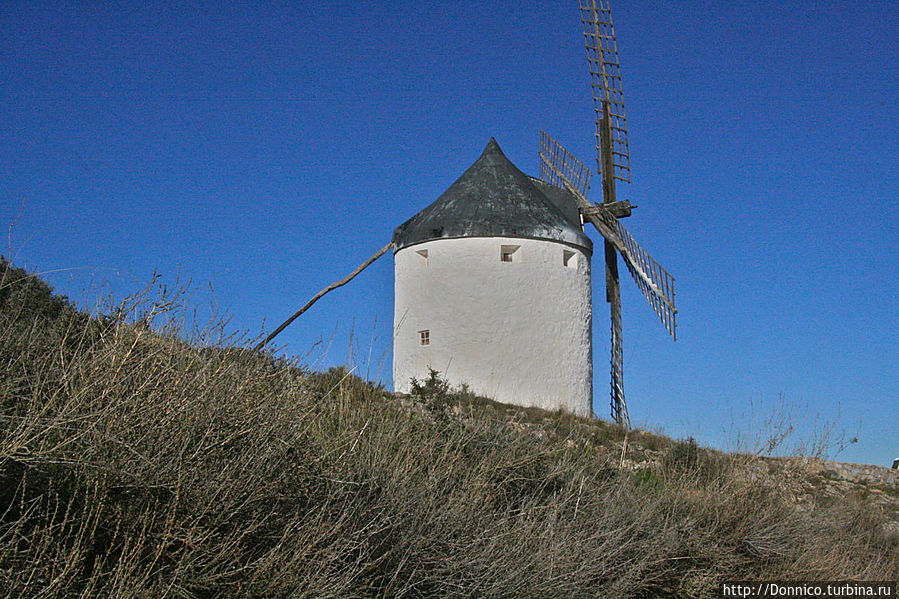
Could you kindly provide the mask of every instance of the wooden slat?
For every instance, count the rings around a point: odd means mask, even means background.
[[[630,162],[620,68],[611,11],[607,0],[580,0],[580,8],[591,79],[596,117],[596,145],[598,170],[602,172],[600,153],[601,140],[599,123],[602,117],[602,103],[606,100],[609,104],[609,115],[612,122],[612,151],[613,163],[610,174],[617,179],[624,181],[630,181]]]
[[[626,249],[621,253],[634,280],[670,334],[676,341],[676,315],[677,311],[674,300],[674,278],[643,249],[633,238],[620,222],[616,220],[616,226],[618,235]]]
[[[597,230],[622,256],[629,271],[638,287],[644,295],[668,332],[676,339],[676,315],[677,311],[674,301],[674,278],[641,247],[613,214],[601,205],[581,210],[585,220],[591,222]]]
[[[541,129],[539,150],[540,164],[540,179],[548,183],[570,191],[575,197],[580,207],[593,206],[587,199],[592,174],[589,169],[563,147],[554,139]]]
[[[596,214],[605,213],[610,214],[616,218],[623,218],[631,216],[632,210],[635,206],[631,205],[629,201],[623,200],[594,206],[580,209],[583,214]]]

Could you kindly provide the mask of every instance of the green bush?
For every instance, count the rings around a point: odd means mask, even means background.
[[[700,448],[694,439],[691,437],[686,440],[675,442],[665,453],[662,463],[662,467],[665,474],[672,477],[685,476],[697,477],[704,481],[714,480],[722,474],[722,470],[725,466],[721,457],[708,450]]]

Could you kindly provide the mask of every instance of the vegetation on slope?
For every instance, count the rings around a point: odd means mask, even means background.
[[[413,397],[398,398],[340,369],[312,374],[296,364],[237,347],[216,329],[185,331],[177,326],[179,302],[158,289],[139,294],[96,319],[79,312],[37,279],[0,261],[0,595],[8,597],[564,597],[715,596],[719,581],[757,578],[791,580],[894,578],[899,560],[899,540],[884,525],[889,514],[862,494],[799,506],[777,484],[749,475],[748,458],[705,451],[692,444],[632,432],[626,449],[623,430],[601,422],[505,406],[448,390],[436,376],[418,383]],[[640,450],[661,457],[641,464]]]

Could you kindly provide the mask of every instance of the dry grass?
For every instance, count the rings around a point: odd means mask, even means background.
[[[514,408],[437,388],[401,400],[339,369],[316,375],[292,363],[237,347],[215,327],[185,332],[179,323],[179,299],[148,289],[99,318],[89,318],[51,297],[44,283],[0,265],[0,597],[564,597],[717,596],[717,582],[727,579],[894,579],[899,543],[883,531],[884,515],[859,498],[801,511],[779,489],[740,477],[742,457],[707,452],[688,443],[645,437],[662,457],[660,463],[622,469],[622,430],[599,422]]]

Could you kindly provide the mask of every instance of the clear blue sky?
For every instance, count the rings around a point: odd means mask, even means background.
[[[45,276],[61,292],[89,306],[103,293],[121,297],[147,284],[155,268],[172,284],[178,272],[197,286],[196,302],[205,307],[210,283],[233,328],[258,333],[264,316],[269,331],[320,289],[356,266],[388,241],[394,228],[436,198],[474,161],[492,135],[517,166],[536,175],[538,129],[543,128],[592,166],[592,108],[577,2],[384,2],[294,2],[229,5],[138,3],[3,3],[0,10],[0,222],[6,230],[24,200],[24,211],[2,252],[35,272],[76,268]],[[633,184],[620,186],[619,196],[640,206],[626,225],[647,250],[677,278],[679,340],[673,344],[629,278],[623,281],[626,392],[632,419],[638,425],[725,449],[783,401],[799,412],[794,421],[807,439],[817,420],[834,421],[860,440],[839,459],[889,465],[899,448],[899,3],[889,2],[613,2],[631,146]],[[386,256],[348,286],[329,295],[278,338],[288,354],[305,354],[317,368],[346,363],[352,333],[360,372],[390,385],[393,262]],[[608,316],[606,303],[595,302],[595,410],[607,415]],[[594,295],[602,299],[602,276],[596,276]]]

